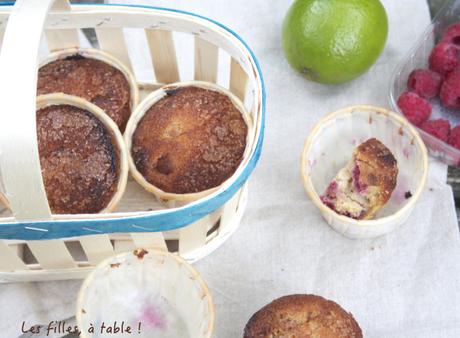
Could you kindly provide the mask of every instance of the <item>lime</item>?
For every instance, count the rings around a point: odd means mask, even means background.
[[[388,22],[386,12],[379,0],[296,0],[289,10],[284,19],[282,37],[285,54],[288,61],[292,67],[301,73],[308,79],[316,82],[337,84],[352,80],[367,71],[377,59],[384,47],[388,31]]]

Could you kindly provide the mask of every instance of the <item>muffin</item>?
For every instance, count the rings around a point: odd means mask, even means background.
[[[390,150],[382,143],[374,138],[372,138],[361,144],[354,150],[352,158],[345,167],[340,170],[321,197],[322,202],[327,206],[339,214],[359,220],[364,219],[372,219],[378,210],[382,208],[390,198],[397,182],[398,171],[397,162]]]
[[[69,104],[47,105],[36,112],[37,124],[37,131],[39,154],[43,180],[48,200],[52,213],[59,214],[98,213],[107,207],[116,193],[120,176],[120,154],[109,130],[98,118],[88,111]]]
[[[128,120],[131,114],[131,107],[132,101],[130,84],[122,71],[106,62],[99,60],[95,58],[87,57],[82,53],[65,56],[45,64],[39,68],[38,75],[37,95],[61,92],[67,94],[77,96],[87,100],[101,108],[117,125],[122,132],[124,131]]]
[[[316,338],[359,338],[364,337],[361,330],[351,313],[347,312],[335,302],[323,298],[315,295],[288,295],[275,300],[261,309],[253,315],[247,324],[244,330],[244,338],[285,338],[289,337]]]
[[[177,86],[167,86],[164,91],[164,95],[151,106],[146,108],[145,112],[137,124],[130,140],[132,161],[136,171],[151,185],[163,192],[175,194],[191,194],[206,191],[220,185],[234,173],[242,161],[245,151],[248,132],[248,127],[239,108],[234,103],[230,97],[219,91],[193,85],[187,86]]]

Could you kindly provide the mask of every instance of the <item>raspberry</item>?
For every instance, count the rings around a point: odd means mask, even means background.
[[[429,61],[430,69],[439,73],[445,75],[452,70],[458,65],[458,47],[453,44],[442,42],[434,47],[429,57]]]
[[[460,22],[459,22],[449,26],[445,31],[442,37],[441,41],[444,42],[451,43],[455,45],[460,46]]]
[[[440,96],[442,103],[445,107],[456,109],[460,109],[460,70],[457,69],[448,74],[442,85],[440,92]]]
[[[460,150],[460,125],[455,127],[451,130],[451,132],[448,141],[449,144],[456,148]]]
[[[435,120],[426,121],[426,122],[422,124],[421,129],[441,140],[445,142],[447,142],[449,136],[450,130],[450,122],[444,119],[437,119]]]
[[[411,92],[405,92],[398,98],[397,104],[407,119],[414,125],[419,126],[424,122],[428,120],[431,114],[432,107],[430,103],[426,100],[415,93]]]
[[[433,71],[426,69],[417,69],[412,72],[409,77],[407,85],[409,90],[412,91],[425,98],[432,98],[438,95],[442,81],[441,75]]]

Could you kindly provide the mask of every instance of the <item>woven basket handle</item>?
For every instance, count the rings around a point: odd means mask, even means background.
[[[38,55],[39,45],[48,11],[54,3],[53,9],[60,10],[70,10],[70,6],[67,0],[17,0],[9,17],[0,54],[0,166],[5,193],[15,218],[19,221],[38,220],[46,220],[51,218],[51,213],[47,199],[42,177],[38,151],[36,127],[36,96]]]

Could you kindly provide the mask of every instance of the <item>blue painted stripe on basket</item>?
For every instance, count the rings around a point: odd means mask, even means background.
[[[266,100],[266,92],[261,67],[253,52],[242,38],[236,33],[224,25],[212,19],[196,14],[180,10],[143,5],[111,4],[78,4],[77,6],[116,6],[135,7],[180,13],[200,18],[215,24],[235,36],[247,49],[254,61],[260,77],[262,94],[261,111],[261,130],[254,153],[241,174],[229,188],[221,192],[213,198],[207,201],[200,201],[175,209],[167,209],[155,212],[156,214],[108,220],[72,220],[37,222],[0,223],[0,239],[38,240],[53,239],[107,233],[128,232],[146,232],[167,231],[183,227],[209,214],[219,208],[226,202],[240,189],[254,169],[260,157],[263,143],[265,124]],[[0,6],[11,6],[15,3],[2,3]]]

